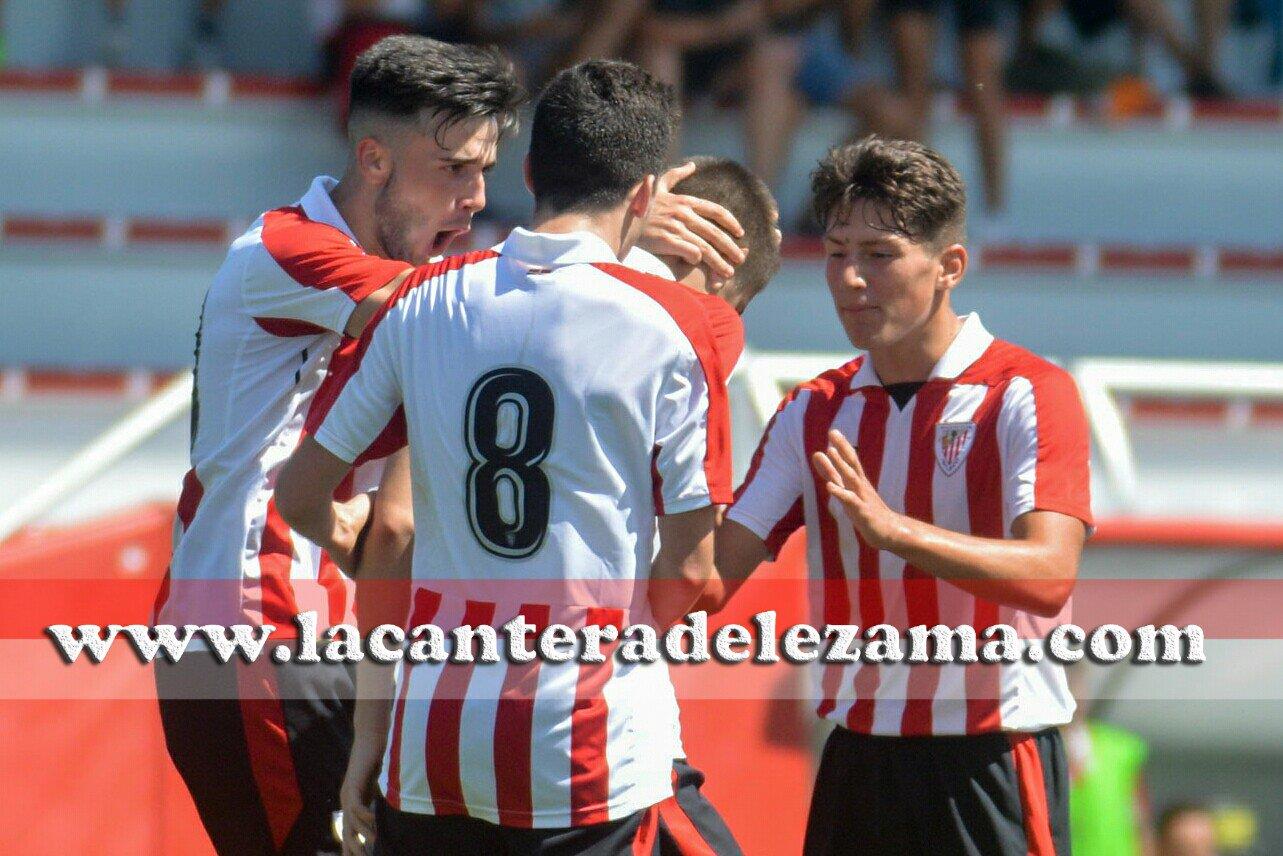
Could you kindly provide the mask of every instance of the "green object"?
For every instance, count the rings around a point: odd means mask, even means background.
[[[1070,823],[1074,856],[1138,856],[1141,852],[1141,819],[1137,813],[1137,795],[1148,750],[1144,741],[1132,733],[1100,722],[1088,721],[1086,725],[1091,747],[1090,757],[1070,790]]]

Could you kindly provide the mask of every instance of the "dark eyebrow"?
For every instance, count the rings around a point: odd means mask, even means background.
[[[491,164],[495,162],[496,157],[479,157],[445,156],[438,159],[443,163],[456,164],[471,164],[476,163]]]

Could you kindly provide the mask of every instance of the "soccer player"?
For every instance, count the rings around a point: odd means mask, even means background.
[[[535,111],[527,169],[536,209],[533,229],[514,229],[499,253],[484,251],[446,260],[425,279],[408,280],[362,340],[359,361],[316,434],[302,443],[277,482],[277,503],[296,530],[328,549],[347,553],[357,536],[329,495],[399,406],[405,407],[416,524],[412,568],[416,586],[409,626],[502,626],[521,616],[537,629],[556,623],[592,630],[650,620],[666,625],[691,606],[711,573],[715,505],[729,501],[729,416],[721,362],[700,303],[691,289],[628,269],[617,262],[636,241],[676,126],[676,95],[632,65],[597,60],[563,71],[547,86]],[[657,806],[673,795],[672,723],[653,699],[673,696],[665,669],[615,661],[607,643],[602,662],[406,663],[395,695],[359,700],[356,755],[384,755],[376,839],[383,852],[478,853],[650,853],[685,832],[662,824]],[[729,836],[715,850],[737,852]]]
[[[764,183],[741,165],[727,158],[697,157],[667,175],[679,178],[671,187],[673,198],[687,197],[690,205],[701,199],[722,206],[744,230],[739,243],[745,251],[744,261],[735,266],[734,273],[728,280],[706,263],[692,264],[670,251],[658,256],[636,245],[625,256],[624,265],[687,286],[703,306],[727,378],[743,352],[744,336],[740,315],[779,268],[778,206]],[[358,584],[357,602],[371,603],[365,590],[372,586],[393,588],[390,579],[409,576],[411,556],[409,541],[413,528],[410,470],[405,450],[390,456],[371,514],[370,529],[365,536],[360,578],[374,581]],[[714,809],[699,791],[704,776],[685,761],[677,713],[672,711],[674,766],[678,776],[674,796],[660,805],[661,822],[682,823],[680,813],[701,818],[698,824],[705,827],[719,825]],[[344,788],[345,835],[373,837],[371,807],[382,749],[372,754],[353,754]],[[363,663],[357,667],[358,689],[374,679],[362,675],[377,674],[378,666]],[[363,621],[370,629],[379,622]]]
[[[905,628],[1011,625],[1026,639],[1042,638],[1070,595],[1091,517],[1088,487],[1088,432],[1082,407],[1070,375],[1028,351],[993,337],[974,314],[958,317],[950,298],[966,272],[964,186],[958,174],[937,152],[916,143],[868,138],[831,151],[813,175],[813,203],[825,231],[826,279],[840,321],[852,344],[868,353],[795,388],[771,420],[717,539],[717,566],[728,595],[797,528],[805,525],[816,611],[824,623]],[[819,766],[805,844],[807,854],[872,853],[1068,854],[1066,758],[1058,727],[1070,721],[1074,706],[1061,666],[1042,660],[1040,642],[1033,653],[1003,664],[912,665],[867,644],[861,663],[825,665],[819,672],[818,716],[836,723]],[[867,639],[889,642],[886,627]]]
[[[727,279],[704,263],[691,263],[671,253],[656,255],[639,246],[633,247],[623,261],[627,266],[681,283],[700,294],[722,355],[728,361],[724,367],[728,378],[744,348],[743,326],[738,317],[778,271],[780,262],[780,236],[777,226],[779,208],[765,183],[739,163],[726,158],[697,157],[689,160],[695,169],[672,185],[672,192],[718,204],[733,215],[743,230],[740,246],[745,250],[744,260],[735,266],[733,275]]]
[[[349,565],[350,556],[325,552],[290,530],[277,510],[271,490],[288,455],[326,411],[355,352],[357,335],[405,278],[468,231],[472,217],[485,206],[484,175],[495,159],[498,140],[514,126],[523,95],[508,62],[493,51],[410,37],[390,37],[363,54],[352,71],[349,163],[341,180],[319,176],[298,205],[266,212],[234,243],[206,298],[199,332],[192,426],[192,469],[184,479],[170,571],[157,600],[157,623],[272,624],[278,639],[291,638],[298,613],[318,612],[321,628],[351,619],[351,586],[335,565]],[[306,853],[338,848],[330,827],[351,740],[352,676],[345,666],[232,663],[220,668],[206,652],[192,652],[179,663],[157,665],[158,694],[169,752],[190,790],[214,846],[222,853],[269,852]],[[722,266],[740,250],[702,214],[719,215],[664,193],[663,216],[652,222],[656,246]],[[363,491],[379,482],[378,457],[393,446],[375,444],[343,485],[344,512],[356,527],[365,520],[369,502]]]
[[[323,627],[351,619],[351,587],[334,564],[346,557],[326,552],[292,533],[278,512],[271,488],[290,453],[325,407],[318,395],[329,368],[350,358],[353,339],[402,280],[468,230],[472,216],[484,206],[484,178],[501,136],[514,126],[522,93],[510,66],[497,52],[413,38],[392,38],[367,51],[353,71],[349,163],[341,181],[320,176],[296,206],[266,212],[233,244],[204,301],[197,339],[191,461],[180,496],[171,565],[157,602],[157,623],[272,624],[278,639],[292,637],[298,613],[316,610]],[[351,738],[351,669],[335,664],[284,665],[233,661],[222,668],[207,651],[190,651],[179,663],[157,665],[156,676],[167,746],[217,851],[228,854],[336,852],[331,826]],[[377,482],[378,472],[356,471],[338,495],[355,498],[343,508],[354,521],[362,520],[367,502],[360,490]]]

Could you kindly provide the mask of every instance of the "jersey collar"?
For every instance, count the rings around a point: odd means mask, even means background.
[[[311,220],[324,223],[338,229],[344,233],[355,243],[360,244],[332,201],[331,192],[338,184],[338,180],[328,175],[322,175],[316,177],[299,203],[307,217]]]
[[[962,316],[963,324],[953,341],[931,371],[929,379],[952,379],[961,375],[981,357],[994,340],[994,336],[985,329],[977,313]],[[851,389],[882,385],[870,360],[866,355],[852,380]]]
[[[565,233],[540,233],[519,227],[514,229],[503,243],[502,255],[532,267],[550,268],[574,264],[595,263],[619,263],[619,257],[602,238],[585,231]]]
[[[677,281],[670,267],[661,258],[639,247],[633,246],[625,256],[622,263],[626,266],[635,270],[672,281]]]

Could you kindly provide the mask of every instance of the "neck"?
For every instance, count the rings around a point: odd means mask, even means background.
[[[693,265],[677,257],[671,256],[664,256],[660,259],[668,266],[675,280],[679,283],[698,292],[709,294],[713,292],[709,285],[708,277],[704,268],[699,265]]]
[[[633,216],[624,206],[614,210],[602,212],[574,212],[544,213],[536,210],[531,229],[538,232],[557,234],[576,232],[587,232],[604,240],[619,259],[623,259],[635,241],[633,225],[635,221]]]
[[[946,298],[934,311],[926,323],[917,330],[890,346],[869,350],[869,358],[880,380],[885,384],[927,381],[932,370],[953,342],[962,326],[962,320],[950,307]]]
[[[362,248],[368,253],[385,258],[390,257],[379,239],[375,223],[373,194],[357,182],[350,173],[346,173],[330,193],[331,200]]]

